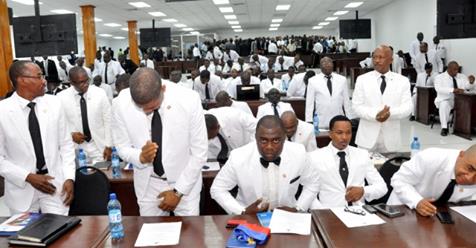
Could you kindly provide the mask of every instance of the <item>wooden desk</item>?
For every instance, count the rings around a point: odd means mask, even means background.
[[[437,112],[436,107],[434,103],[434,101],[436,97],[436,90],[432,87],[422,87],[418,86],[417,89],[416,114],[415,112],[416,118],[416,120],[421,123],[428,125],[430,117],[429,119],[430,114],[435,113]]]
[[[476,127],[476,93],[465,93],[461,94],[455,94],[454,105],[454,134],[467,139],[471,140],[471,134],[472,128]]]
[[[229,219],[245,219],[250,223],[259,223],[255,215],[232,216],[224,215],[218,215],[216,216],[177,217],[124,217],[122,222],[124,227],[125,234],[125,238],[121,241],[113,243],[109,237],[100,244],[99,247],[133,247],[137,238],[143,223],[173,222],[182,221],[182,225],[180,237],[179,245],[174,247],[196,248],[205,247],[225,247],[227,240],[233,229],[225,229],[226,223]],[[306,235],[308,236],[298,235],[272,234],[265,245],[259,247],[318,247],[315,239],[313,235]]]
[[[48,247],[54,248],[59,247],[57,248],[64,247],[73,248],[98,247],[99,244],[104,242],[108,235],[109,231],[109,224],[107,216],[80,216],[81,220],[82,220],[80,224],[70,230],[57,240]],[[7,237],[0,237],[0,247],[8,247],[8,241]],[[12,247],[21,247],[19,246],[9,246]],[[6,218],[0,220],[3,222]]]
[[[328,131],[324,132],[320,132],[316,137],[316,139],[317,147],[320,148],[327,146],[330,143],[331,139]]]
[[[427,247],[476,247],[476,235],[473,233],[476,228],[476,224],[459,214],[451,210],[450,211],[455,223],[454,225],[445,225],[440,223],[437,217],[424,217],[417,215],[414,211],[402,206],[400,208],[405,214],[404,216],[391,219],[379,214],[386,223],[381,225],[377,225],[364,227],[348,228],[329,210],[316,210],[312,211],[313,234],[324,247]]]

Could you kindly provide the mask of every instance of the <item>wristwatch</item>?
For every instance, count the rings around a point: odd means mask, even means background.
[[[176,196],[180,198],[184,195],[178,191],[174,188],[173,190]]]

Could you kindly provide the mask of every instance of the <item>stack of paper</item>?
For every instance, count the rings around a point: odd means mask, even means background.
[[[271,233],[291,233],[303,235],[310,235],[311,227],[311,214],[305,213],[294,213],[278,209],[274,209],[271,219],[269,227],[271,229]]]
[[[473,222],[475,222],[476,224],[476,206],[472,205],[473,206],[467,206],[449,207],[453,210],[464,216]]]
[[[365,214],[366,215],[361,215],[349,212],[344,211],[345,207],[341,207],[333,208],[329,209],[349,228],[358,227],[383,224],[385,223],[385,221],[375,214],[371,214],[367,212],[360,206],[354,206],[350,207],[347,207],[355,211],[364,212]]]
[[[143,224],[135,244],[135,247],[153,246],[172,245],[178,245],[181,231],[182,222],[169,222],[165,223],[149,223]]]

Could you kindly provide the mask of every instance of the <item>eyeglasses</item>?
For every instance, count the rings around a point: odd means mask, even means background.
[[[365,216],[366,215],[365,211],[364,211],[361,209],[356,209],[348,208],[348,207],[347,205],[344,209],[345,212],[348,212],[353,214]]]
[[[38,79],[42,80],[45,79],[45,75],[33,76],[26,75],[22,75],[19,77],[31,78]]]

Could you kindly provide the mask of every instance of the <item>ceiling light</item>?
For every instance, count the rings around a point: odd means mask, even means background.
[[[101,22],[104,21],[100,18],[94,17],[94,21],[97,22]]]
[[[19,3],[25,5],[34,5],[34,0],[11,0],[14,2]],[[40,2],[39,2],[40,5],[44,3]]]
[[[350,11],[338,11],[333,14],[335,15],[344,15],[348,13]]]
[[[137,8],[146,8],[151,7],[150,5],[144,2],[129,2],[128,4],[133,6]]]
[[[123,26],[121,24],[113,23],[108,23],[104,24],[104,26],[113,27],[118,27]]]
[[[235,25],[230,27],[233,29],[241,29],[241,26],[239,25]]]
[[[73,12],[68,10],[62,9],[54,9],[56,10],[51,10],[50,12],[58,14],[70,14],[75,12]]]
[[[191,28],[182,28],[183,31],[192,31],[195,29]]]
[[[280,23],[284,20],[280,18],[281,19],[272,19],[271,22],[274,23]]]
[[[269,27],[278,27],[281,25],[278,23],[274,23],[269,25],[271,26]]]
[[[317,25],[322,26],[324,26],[329,24],[329,22],[321,22]]]
[[[234,21],[228,21],[228,24],[233,25],[238,25],[239,23],[240,22],[236,20]]]
[[[112,35],[110,34],[99,34],[99,36],[104,37],[112,37]]]
[[[175,22],[179,22],[177,20],[172,18],[167,18],[169,19],[164,19],[161,21],[167,22],[171,22],[171,23]]]
[[[197,31],[193,31],[191,32],[190,33],[190,34],[194,35],[198,35],[201,33]]]
[[[243,32],[243,29],[234,29],[235,32]]]
[[[216,6],[217,5],[229,4],[229,0],[213,0],[213,2]]]
[[[283,5],[277,5],[276,7],[276,11],[284,11],[289,10],[291,5],[287,4]]]
[[[311,29],[321,29],[324,27],[322,26],[315,26]]]
[[[348,4],[344,7],[347,8],[356,8],[363,4],[363,2],[352,2]]]
[[[126,31],[128,31],[128,28],[121,28],[121,30]]]
[[[224,18],[227,20],[232,20],[237,19],[236,15],[224,15]]]
[[[220,7],[219,9],[221,13],[233,13],[233,8],[231,7]]]
[[[174,24],[175,27],[180,28],[184,28],[188,26],[184,24],[183,24]]]
[[[122,40],[120,39],[125,39],[125,37],[119,36],[114,36],[113,39],[117,39]]]
[[[167,16],[162,12],[157,11],[155,12],[149,12],[147,13],[155,17],[162,17]]]
[[[328,17],[324,20],[327,21],[333,21],[338,19],[338,17]]]
[[[269,28],[269,31],[277,31],[279,29],[277,28]]]

